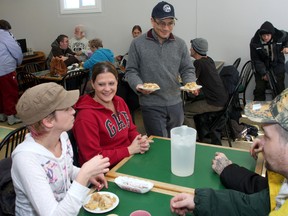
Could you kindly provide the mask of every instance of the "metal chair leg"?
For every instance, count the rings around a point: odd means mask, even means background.
[[[230,136],[228,128],[227,127],[227,123],[225,126],[225,130],[228,141],[229,145],[229,147],[232,147],[232,145]],[[231,131],[231,128],[230,129]]]

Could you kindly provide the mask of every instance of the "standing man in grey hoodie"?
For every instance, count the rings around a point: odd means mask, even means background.
[[[194,67],[184,40],[172,34],[175,23],[175,16],[174,7],[169,3],[162,1],[157,4],[153,9],[151,19],[152,28],[147,33],[140,36],[132,41],[129,51],[129,58],[126,70],[126,79],[133,90],[139,94],[139,100],[141,107],[145,129],[148,135],[155,135],[165,137],[170,137],[170,130],[175,127],[182,125],[184,118],[183,107],[181,97],[179,77],[181,77],[183,84],[196,81]],[[146,90],[142,89],[144,83],[157,83],[161,89],[156,91]]]

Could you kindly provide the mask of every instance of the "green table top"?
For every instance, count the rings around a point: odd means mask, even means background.
[[[106,213],[96,215],[108,215],[113,213],[122,216],[129,216],[131,212],[141,209],[150,212],[151,215],[161,215],[165,216],[174,215],[170,211],[170,200],[172,196],[156,192],[150,191],[144,194],[141,194],[123,190],[118,187],[114,182],[109,182],[109,187],[107,191],[111,192],[115,194],[119,197],[119,203],[117,207],[111,211]],[[87,216],[91,215],[95,216],[95,214],[86,211],[85,209],[81,208],[80,212],[79,212],[78,216]],[[102,190],[106,191],[106,189]]]
[[[178,177],[171,173],[171,160],[170,153],[171,155],[170,140],[158,138],[154,138],[154,143],[152,143],[149,151],[142,155],[138,154],[132,157],[120,167],[113,171],[117,173],[117,175],[128,175],[138,177],[169,184],[176,185],[188,188],[204,188],[223,189],[224,187],[221,183],[218,175],[213,171],[211,167],[215,152],[222,152],[235,163],[254,171],[255,170],[256,162],[250,155],[248,151],[239,150],[230,148],[224,148],[220,146],[212,145],[206,145],[196,144],[196,154],[194,171],[193,175],[186,177]]]

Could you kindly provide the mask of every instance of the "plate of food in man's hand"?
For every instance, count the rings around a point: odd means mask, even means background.
[[[86,211],[93,213],[105,213],[110,211],[114,209],[119,203],[119,199],[117,195],[113,193],[104,191],[102,192],[96,192],[89,195],[87,197],[84,202],[83,207]]]
[[[201,85],[197,85],[197,83],[195,82],[190,82],[185,85],[179,88],[182,90],[185,91],[194,91],[202,88],[202,87]]]
[[[144,83],[142,88],[141,86],[140,89],[150,91],[155,91],[160,89],[159,85],[155,83]]]

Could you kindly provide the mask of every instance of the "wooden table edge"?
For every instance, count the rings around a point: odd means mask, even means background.
[[[184,192],[194,194],[194,189],[190,188],[183,187],[175,185],[164,183],[156,181],[138,177],[136,178],[148,181],[153,183],[154,185],[151,191],[163,194],[174,196],[182,192]],[[107,181],[114,182],[116,177],[121,176],[125,176],[134,178],[136,177],[128,175],[122,174],[117,175],[119,174],[117,173],[113,174],[109,173],[111,174],[109,175],[106,174],[106,177]]]

